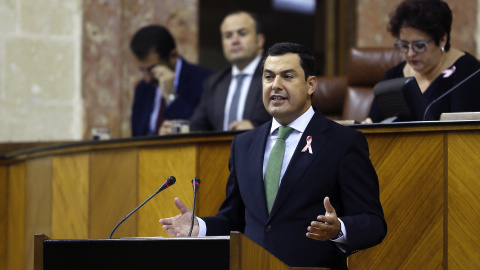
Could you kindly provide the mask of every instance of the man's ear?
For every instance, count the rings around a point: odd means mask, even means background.
[[[307,79],[308,90],[308,94],[311,95],[312,95],[316,88],[317,81],[317,77],[315,76],[309,76]]]
[[[257,36],[257,47],[259,48],[263,48],[265,43],[265,35],[261,33],[258,33]]]

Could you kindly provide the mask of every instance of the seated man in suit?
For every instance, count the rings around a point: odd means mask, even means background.
[[[226,198],[215,217],[196,218],[192,235],[228,235],[232,230],[241,232],[291,267],[329,267],[333,269],[347,269],[347,256],[359,250],[368,248],[381,243],[386,235],[387,228],[379,195],[379,184],[375,170],[369,158],[368,144],[363,133],[329,120],[311,106],[311,96],[316,88],[315,57],[305,46],[291,43],[278,43],[271,47],[264,62],[263,75],[263,103],[273,119],[259,127],[236,136],[232,143],[229,164],[230,173],[226,190]],[[175,204],[182,214],[160,220],[164,230],[175,237],[188,235],[192,213],[179,198],[175,198]]]
[[[139,68],[144,74],[144,79],[139,82],[135,90],[131,120],[132,136],[138,136],[157,135],[160,125],[164,119],[189,119],[200,100],[202,89],[202,85],[206,77],[212,74],[210,70],[200,66],[189,63],[178,55],[174,39],[167,29],[158,25],[150,25],[139,30],[131,40],[130,47],[137,60]]]
[[[199,106],[197,107],[190,120],[190,131],[219,131],[251,129],[267,122],[270,118],[261,101],[261,75],[260,62],[263,52],[265,38],[261,30],[261,25],[254,14],[243,11],[238,11],[225,16],[220,28],[222,39],[222,44],[224,56],[232,65],[214,74],[205,81],[204,88]],[[167,125],[166,128],[162,127],[161,134],[168,134],[170,129]]]

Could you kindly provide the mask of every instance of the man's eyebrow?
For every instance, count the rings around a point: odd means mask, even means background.
[[[296,73],[298,72],[294,69],[286,69],[281,71],[280,70],[280,74],[289,73]],[[275,72],[269,69],[264,69],[264,73],[275,73]]]
[[[273,73],[273,71],[269,69],[264,69],[264,73]]]
[[[245,27],[242,27],[242,28],[227,30],[222,33],[230,33],[243,31],[247,31],[249,30]]]

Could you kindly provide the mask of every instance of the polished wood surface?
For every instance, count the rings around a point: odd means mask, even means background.
[[[406,133],[408,134],[396,133],[398,134],[369,134],[368,139],[372,162],[376,168],[379,179],[381,195],[381,200],[388,228],[388,233],[382,244],[372,248],[353,255],[349,258],[349,265],[351,269],[416,269],[420,264],[425,269],[437,269],[442,265],[443,247],[443,204],[445,175],[443,169],[444,164],[443,139],[443,134]]]
[[[25,211],[25,249],[26,253],[25,264],[27,269],[33,269],[33,259],[34,249],[32,235],[44,232],[48,234],[52,235],[52,180],[52,157],[45,157],[26,162],[25,194],[26,202]]]
[[[39,142],[8,142],[10,143],[4,142],[0,142],[0,157],[9,154],[15,154],[14,152],[20,151],[23,150],[52,145],[64,144],[68,142],[66,141],[57,141],[43,142],[37,141]]]
[[[480,217],[479,211],[480,201],[480,134],[477,132],[463,132],[453,134],[448,137],[448,173],[449,179],[447,187],[448,191],[448,199],[446,220],[449,229],[446,236],[448,248],[448,253],[444,255],[448,258],[448,267],[451,269],[476,269],[480,268],[480,235],[479,231]]]
[[[278,259],[247,237],[240,233],[231,232],[230,236],[231,240],[230,249],[230,270],[239,270],[262,269],[276,269],[281,270],[290,269],[290,267]]]
[[[43,248],[44,244],[43,246],[45,240],[49,240],[50,238],[44,234],[36,234],[34,237],[34,265],[33,269],[38,270],[42,270],[44,269],[43,264],[43,254],[44,256]]]
[[[193,201],[193,188],[191,182],[196,172],[196,153],[197,149],[192,145],[187,144],[176,147],[168,146],[163,148],[147,149],[140,150],[139,166],[139,194],[143,201],[155,192],[166,180],[170,176],[176,176],[176,182],[172,187],[165,190],[159,194],[141,209],[138,214],[138,236],[169,236],[161,227],[159,223],[160,218],[178,215],[181,212],[174,206],[174,198],[179,197],[190,209]]]
[[[26,167],[25,163],[13,163],[8,168],[8,175],[9,179],[8,184],[7,218],[8,222],[7,235],[8,240],[7,247],[7,269],[24,269],[26,260],[26,250],[25,241],[27,237],[25,231],[26,231],[25,216],[26,208],[25,181]]]
[[[29,269],[33,262],[33,233],[45,233],[57,238],[106,238],[117,223],[158,189],[168,176],[173,175],[178,179],[175,185],[159,194],[126,221],[115,233],[114,238],[141,236],[166,236],[158,222],[160,218],[179,214],[172,200],[178,196],[190,208],[193,202],[192,177],[199,177],[202,181],[197,198],[197,216],[214,215],[225,197],[225,186],[228,175],[227,167],[231,141],[235,133],[220,134],[200,134],[66,144],[19,152],[0,160],[0,179],[7,177],[8,200],[3,205],[3,213],[8,213],[6,225],[8,233],[5,253],[7,269]],[[381,200],[388,226],[388,234],[382,244],[349,257],[349,269],[469,269],[480,268],[480,235],[476,233],[480,218],[478,211],[480,187],[480,122],[435,122],[381,125],[351,126],[366,134],[370,149],[370,156],[379,177]]]
[[[139,204],[138,200],[137,157],[137,151],[128,149],[121,149],[115,150],[109,149],[104,151],[95,151],[90,154],[90,160],[89,164],[90,168],[89,187],[89,200],[88,219],[90,226],[88,238],[107,238],[111,231],[117,223]],[[125,222],[115,233],[115,237],[137,236],[137,228],[136,219],[139,217],[135,215]]]
[[[88,223],[88,209],[89,203],[88,199],[89,185],[89,154],[80,154],[69,156],[58,156],[53,158],[52,169],[53,169],[52,182],[52,219],[51,236],[57,238],[88,238]]]
[[[240,232],[230,232],[230,270],[240,270],[263,269],[285,270],[290,269],[310,269],[327,270],[331,268],[305,268],[297,267],[291,268],[273,255]]]

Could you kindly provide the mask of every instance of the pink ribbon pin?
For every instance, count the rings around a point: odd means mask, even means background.
[[[309,135],[306,139],[307,143],[306,145],[301,152],[305,152],[308,148],[310,154],[313,154],[311,145],[312,139],[311,135],[310,137]]]
[[[447,69],[442,72],[443,76],[443,78],[445,78],[449,77],[456,71],[456,67],[454,65],[451,69]]]

